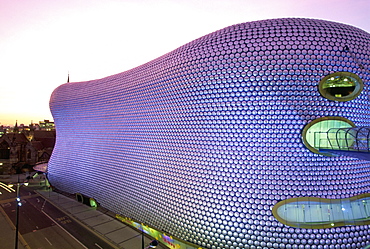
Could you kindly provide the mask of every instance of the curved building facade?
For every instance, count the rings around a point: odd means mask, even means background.
[[[57,140],[48,168],[49,181],[57,188],[70,193],[80,193],[94,198],[104,207],[118,214],[137,220],[180,239],[208,248],[361,248],[370,243],[370,229],[369,224],[370,208],[370,161],[320,152],[322,148],[328,147],[326,137],[330,129],[370,126],[369,84],[370,76],[370,35],[364,31],[348,25],[321,20],[288,18],[251,22],[231,26],[202,37],[139,67],[101,79],[60,85],[51,95],[50,106],[57,130]]]

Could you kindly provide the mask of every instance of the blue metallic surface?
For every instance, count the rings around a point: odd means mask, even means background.
[[[350,226],[316,230],[289,227],[278,222],[271,213],[272,207],[279,201],[295,197],[308,196],[324,198],[345,198],[370,192],[370,162],[348,157],[327,157],[312,153],[302,143],[301,132],[304,126],[316,118],[327,116],[339,116],[349,119],[357,126],[370,126],[370,117],[368,84],[370,77],[370,34],[355,27],[329,21],[291,18],[251,22],[231,26],[202,37],[139,67],[101,79],[61,85],[52,94],[50,104],[57,131],[57,142],[48,168],[50,181],[57,188],[72,193],[78,192],[94,198],[103,206],[112,211],[145,223],[181,239],[195,243],[206,248],[363,248],[370,240],[369,226]],[[321,96],[317,85],[325,75],[344,70],[356,74],[364,81],[364,90],[356,99],[346,102],[330,101]]]

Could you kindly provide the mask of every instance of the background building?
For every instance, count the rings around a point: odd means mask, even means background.
[[[101,205],[118,214],[136,220],[181,239],[209,248],[363,248],[370,240],[368,198],[366,194],[370,192],[370,161],[348,157],[339,157],[321,150],[328,147],[328,134],[341,129],[369,126],[369,99],[368,84],[370,77],[369,34],[355,27],[329,21],[291,18],[259,21],[234,25],[202,37],[152,61],[128,71],[101,79],[61,85],[51,95],[50,106],[58,131],[58,138],[48,169],[50,182],[57,188],[72,193],[78,193],[95,198]]]
[[[39,162],[47,162],[51,156],[54,147],[56,136],[54,126],[48,125],[47,128],[40,128],[38,124],[31,123],[28,127],[22,124],[18,126],[17,122],[13,128],[8,127],[0,138],[0,174],[8,174],[31,170],[34,165]]]
[[[49,131],[55,130],[55,126],[53,121],[45,120],[43,121],[39,121],[39,128],[40,130]]]

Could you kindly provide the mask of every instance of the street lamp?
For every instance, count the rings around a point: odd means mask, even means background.
[[[16,189],[16,196],[17,194],[16,201],[17,202],[16,209],[16,221],[15,228],[16,226],[15,243],[15,249],[18,249],[18,233],[19,215],[19,208],[22,204],[21,202],[19,190],[22,185],[28,186],[28,182],[27,181],[22,183],[19,182],[19,179],[18,182],[16,184],[17,188]],[[11,187],[15,186],[12,184],[7,185],[10,187]]]
[[[145,247],[145,249],[156,248],[158,246],[159,242],[157,240],[153,240],[153,242],[152,240],[148,247]]]
[[[151,241],[149,245],[146,247],[144,247],[144,227],[143,223],[141,223],[142,237],[141,235],[142,239],[142,244],[141,248],[144,249],[156,248],[158,246],[159,242],[156,240]]]

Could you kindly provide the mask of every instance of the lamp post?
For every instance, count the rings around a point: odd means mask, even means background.
[[[158,245],[159,244],[157,240],[153,240],[153,242],[152,240],[148,247],[143,248],[145,249],[156,248]]]
[[[142,234],[141,239],[142,237],[142,241],[141,244],[142,242],[141,248],[144,249],[144,232],[143,223],[141,223],[142,232],[141,236]]]
[[[156,240],[151,241],[149,245],[146,247],[145,248],[144,241],[144,226],[142,222],[141,224],[142,236],[142,240],[141,244],[142,244],[141,248],[144,249],[156,248],[158,246],[159,242]]]
[[[19,178],[18,177],[18,182],[16,184],[16,196],[17,194],[16,201],[16,221],[15,225],[16,229],[15,234],[15,249],[18,249],[18,236],[19,218],[19,208],[22,204],[20,198],[20,194],[19,190],[22,185],[28,186],[28,182],[27,181],[22,183],[19,182]],[[7,185],[10,187],[11,187],[15,186],[12,184]]]

